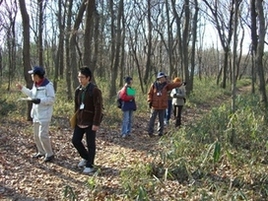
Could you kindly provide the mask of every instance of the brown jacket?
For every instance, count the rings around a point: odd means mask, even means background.
[[[181,86],[181,84],[180,82],[172,83],[161,83],[160,86],[159,90],[158,88],[158,83],[156,82],[154,82],[151,86],[148,92],[148,97],[147,99],[148,103],[152,103],[152,108],[155,109],[159,110],[162,109],[167,109],[168,105],[168,91],[170,91],[174,88]]]
[[[77,125],[89,126],[94,125],[99,126],[101,121],[102,115],[103,106],[102,103],[102,94],[100,90],[96,87],[93,88],[92,94],[91,95],[88,89],[90,84],[84,89],[82,89],[82,86],[78,87],[75,91],[75,111],[77,111],[78,109],[77,120]],[[82,104],[82,97],[84,96],[83,101],[84,105],[84,109],[79,109],[81,104]]]

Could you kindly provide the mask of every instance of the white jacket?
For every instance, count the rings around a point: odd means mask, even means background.
[[[42,86],[37,86],[34,84],[31,90],[23,86],[22,90],[21,91],[29,97],[32,98],[38,98],[41,100],[39,104],[33,104],[31,112],[31,117],[33,118],[33,122],[50,122],[51,120],[52,115],[53,111],[53,106],[55,99],[55,93],[54,88],[52,83],[45,78],[44,82],[40,85]]]
[[[172,96],[172,105],[181,106],[183,106],[185,104],[184,99],[186,95],[185,88],[186,87],[182,86],[177,88],[172,89],[171,93],[170,94],[171,98]]]

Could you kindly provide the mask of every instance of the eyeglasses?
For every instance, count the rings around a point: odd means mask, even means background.
[[[77,76],[78,79],[83,79],[87,77],[84,76]]]

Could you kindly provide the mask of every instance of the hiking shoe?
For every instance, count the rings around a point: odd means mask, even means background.
[[[93,172],[96,170],[93,168],[89,167],[85,167],[83,171],[84,174],[88,174]]]
[[[87,160],[83,159],[78,163],[78,167],[81,168],[85,166],[86,166]]]
[[[153,134],[149,133],[148,132],[149,137],[153,137]]]
[[[50,162],[54,159],[54,155],[50,155],[52,156],[48,156],[44,158],[44,162]]]
[[[43,157],[46,155],[39,153],[37,153],[33,155],[32,158],[37,158],[35,159]]]
[[[122,138],[126,138],[127,136],[128,135],[124,134],[123,133]]]

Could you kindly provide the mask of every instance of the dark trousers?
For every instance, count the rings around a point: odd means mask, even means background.
[[[174,111],[173,109],[175,119],[176,121],[175,125],[176,127],[181,126],[181,118],[182,110],[183,106],[180,106],[174,105]]]
[[[164,109],[159,110],[151,109],[151,113],[149,123],[148,134],[151,135],[154,133],[154,125],[157,115],[159,119],[159,126],[158,133],[159,135],[163,135],[164,125],[164,114],[166,110]]]
[[[96,151],[96,144],[95,140],[96,136],[96,131],[92,131],[92,126],[90,126],[86,128],[81,128],[76,125],[73,135],[72,140],[72,142],[74,146],[77,150],[81,157],[87,161],[86,167],[88,167],[92,168],[94,164],[95,155]],[[85,132],[86,136],[87,150],[82,142],[82,140]]]

